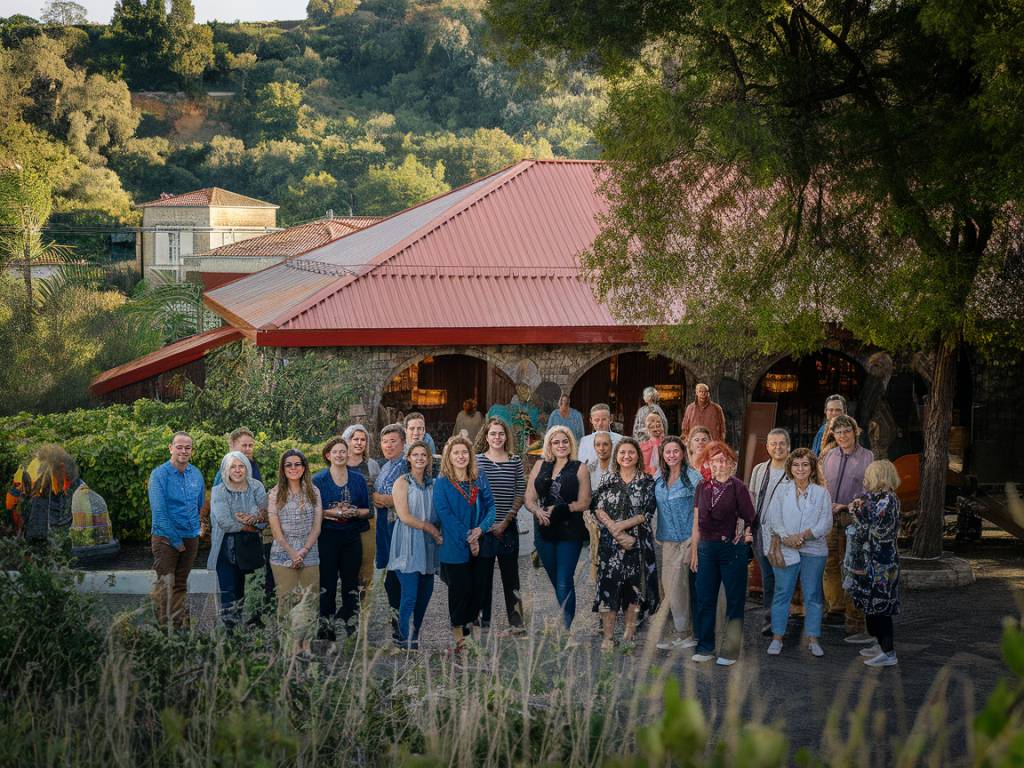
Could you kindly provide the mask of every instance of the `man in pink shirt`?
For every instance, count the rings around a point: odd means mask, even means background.
[[[704,426],[710,431],[713,441],[725,441],[725,419],[723,409],[711,400],[709,387],[703,383],[698,383],[695,390],[696,400],[687,406],[684,416],[681,430],[684,440],[694,426]]]

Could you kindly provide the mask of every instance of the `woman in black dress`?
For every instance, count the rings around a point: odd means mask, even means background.
[[[597,491],[594,500],[595,516],[600,526],[598,581],[594,609],[601,614],[603,635],[602,650],[610,650],[614,645],[613,634],[618,612],[625,612],[624,642],[632,642],[639,618],[656,610],[659,602],[659,592],[652,522],[656,508],[653,478],[644,472],[644,460],[638,441],[625,436],[616,447],[613,456],[613,471]]]

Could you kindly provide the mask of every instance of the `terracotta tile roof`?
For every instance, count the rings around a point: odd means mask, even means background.
[[[195,254],[194,257],[291,257],[299,255],[382,220],[374,217],[345,217],[319,220],[229,244]]]
[[[232,322],[257,330],[256,343],[289,345],[402,344],[430,343],[441,338],[452,343],[588,343],[641,338],[643,327],[620,324],[579,274],[579,254],[592,245],[608,203],[599,190],[601,163],[581,161],[543,161],[527,160],[344,238],[207,294],[207,304]]]
[[[176,368],[204,357],[207,352],[242,338],[242,332],[230,326],[225,326],[185,338],[139,358],[101,373],[90,384],[91,393],[99,396]]]
[[[137,208],[154,207],[248,207],[279,208],[277,205],[246,196],[216,187],[210,187],[176,195],[170,195],[138,205]]]

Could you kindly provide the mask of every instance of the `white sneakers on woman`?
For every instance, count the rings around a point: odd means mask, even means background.
[[[692,636],[684,638],[677,637],[669,641],[658,643],[656,647],[660,650],[667,651],[672,651],[696,647],[698,641]]]
[[[813,656],[818,657],[824,657],[824,652],[819,642],[815,639],[810,639],[808,645],[808,649]]]
[[[873,658],[883,652],[880,646],[877,642],[872,645],[861,649],[859,652],[860,656],[868,658]]]
[[[769,645],[767,651],[767,655],[774,656],[780,655],[783,647],[782,641],[777,639],[773,639]]]
[[[896,666],[898,663],[895,652],[887,653],[883,652],[872,658],[864,660],[864,665],[871,667],[883,667]]]

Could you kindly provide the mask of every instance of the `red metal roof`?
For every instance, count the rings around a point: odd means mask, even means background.
[[[345,217],[343,218],[323,219],[295,226],[282,230],[228,244],[196,254],[192,257],[291,257],[299,255],[380,221],[380,217]]]
[[[600,228],[599,217],[607,211],[607,202],[599,190],[601,164],[587,161],[545,161],[527,160],[350,236],[207,294],[207,305],[240,326],[255,330],[257,344],[295,346],[428,344],[433,343],[595,343],[640,340],[644,328],[620,324],[594,296],[590,286],[579,274],[579,254],[590,247]]]
[[[94,395],[98,396],[165,372],[202,358],[209,351],[242,338],[242,331],[229,326],[225,326],[185,338],[123,365],[107,370],[99,375],[91,382],[90,389]]]
[[[176,195],[168,195],[146,203],[139,204],[137,208],[154,207],[254,207],[279,208],[277,205],[246,196],[216,187],[210,187]]]

